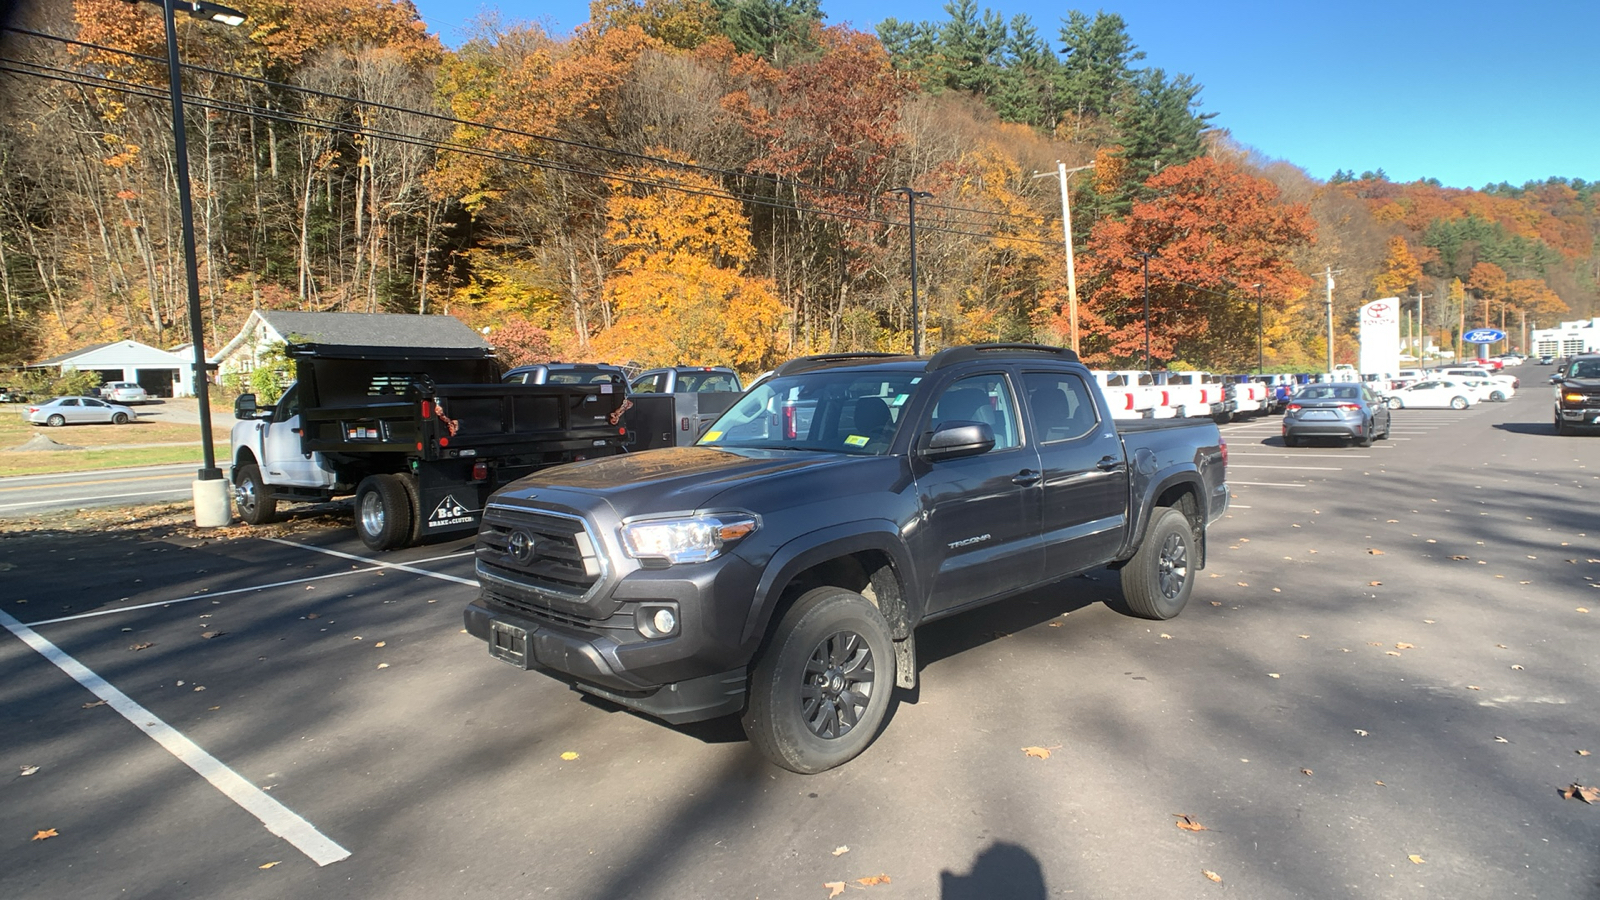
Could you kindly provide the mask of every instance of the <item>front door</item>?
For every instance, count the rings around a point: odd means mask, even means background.
[[[924,526],[917,545],[924,558],[937,563],[929,590],[927,613],[932,614],[1036,584],[1042,575],[1042,551],[1038,536],[1040,484],[1039,459],[1032,445],[1023,441],[1015,392],[1007,375],[996,373],[965,377],[948,386],[925,418],[921,431],[931,431],[943,422],[960,421],[988,423],[995,436],[995,448],[976,456],[919,464],[916,479]]]

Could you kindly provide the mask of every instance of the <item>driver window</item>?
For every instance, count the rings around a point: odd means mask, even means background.
[[[1019,446],[1016,407],[1008,382],[1003,375],[991,374],[967,377],[954,382],[940,395],[932,415],[930,430],[936,429],[942,424],[955,421],[978,422],[989,425],[994,435],[996,451]]]
[[[284,421],[300,413],[300,405],[298,393],[298,384],[291,386],[277,404],[275,417],[276,421]]]

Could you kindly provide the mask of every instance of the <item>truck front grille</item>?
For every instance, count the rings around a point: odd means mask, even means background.
[[[556,514],[523,510],[491,504],[485,513],[476,548],[476,568],[485,586],[503,594],[521,594],[541,605],[578,614],[604,576],[604,564],[595,542],[580,518]]]

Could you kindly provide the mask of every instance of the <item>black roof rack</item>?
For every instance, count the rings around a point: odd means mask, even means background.
[[[786,375],[839,363],[897,360],[914,360],[915,358],[902,354],[883,352],[868,352],[864,351],[823,354],[800,357],[783,364],[775,370],[774,375]]]
[[[980,344],[950,347],[935,354],[929,361],[928,370],[933,371],[962,362],[981,358],[993,354],[1023,354],[1047,356],[1059,361],[1078,362],[1078,355],[1073,351],[1066,348],[1030,343],[986,343]]]

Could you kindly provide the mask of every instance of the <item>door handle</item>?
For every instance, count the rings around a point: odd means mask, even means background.
[[[1108,455],[1103,457],[1096,463],[1096,467],[1102,471],[1110,472],[1123,468],[1123,461],[1115,456]]]
[[[1031,470],[1025,469],[1020,472],[1012,479],[1013,483],[1022,486],[1031,486],[1039,483],[1042,479],[1042,475],[1038,472]]]

